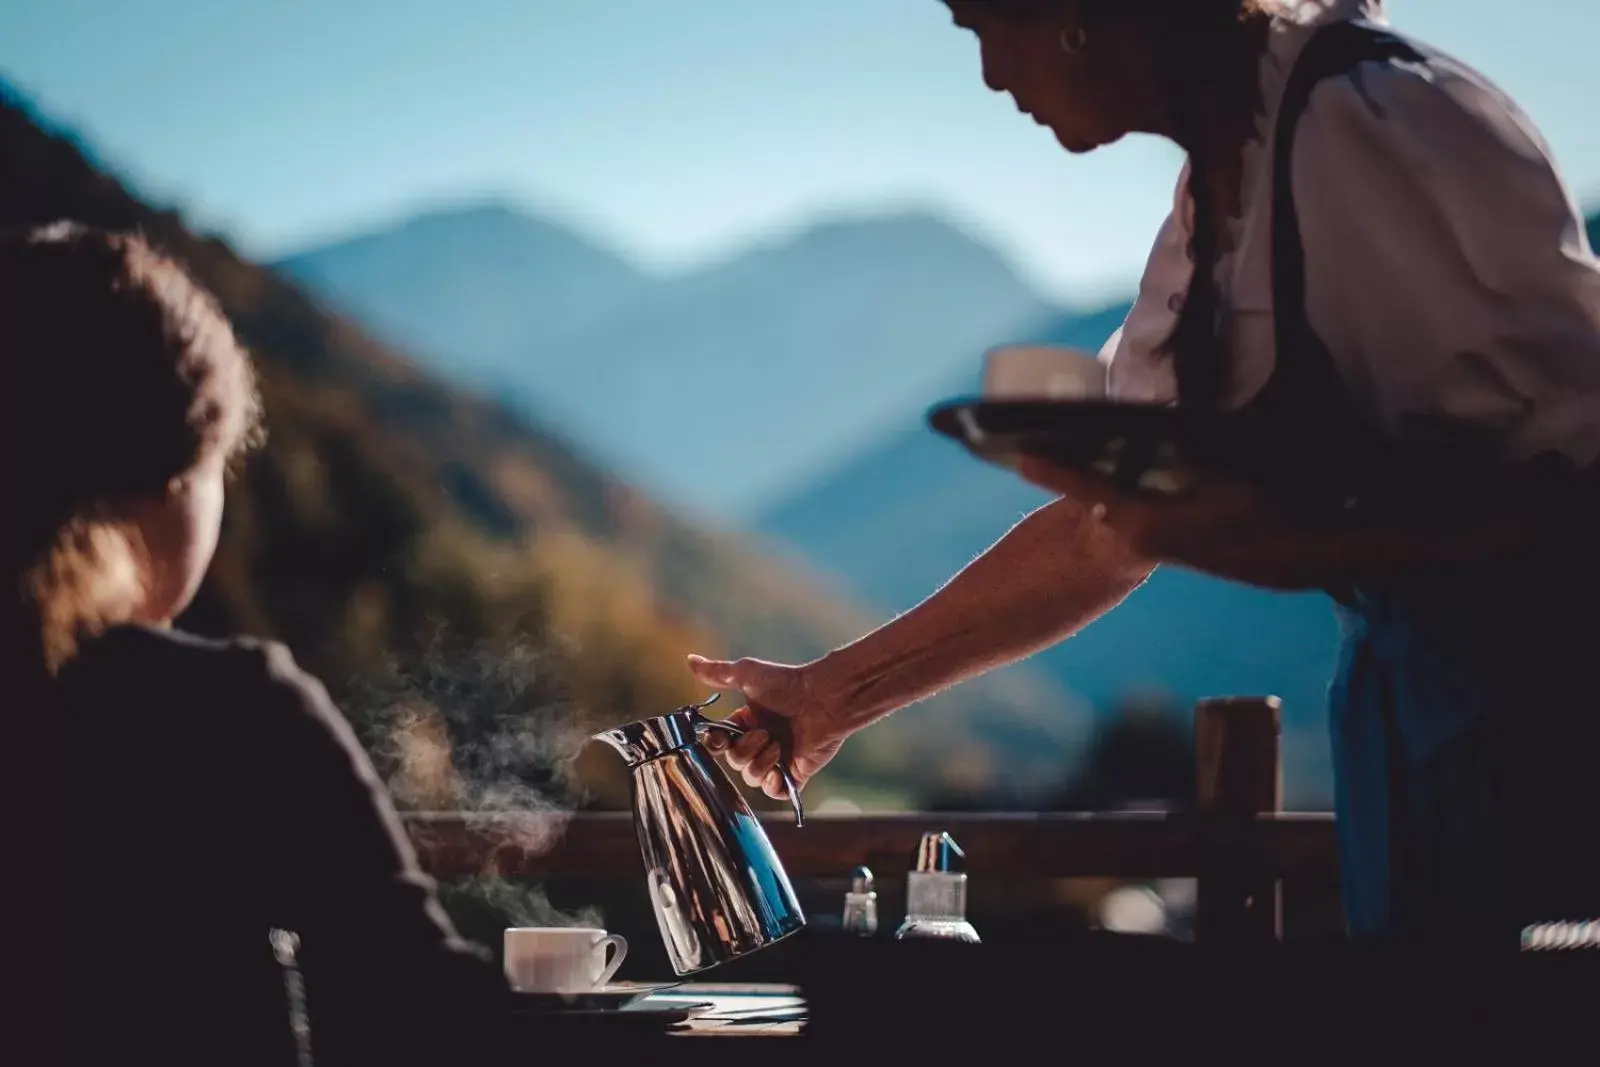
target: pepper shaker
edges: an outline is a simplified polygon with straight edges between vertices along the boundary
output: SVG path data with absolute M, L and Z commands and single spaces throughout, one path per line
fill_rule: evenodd
M 858 866 L 852 871 L 850 888 L 845 895 L 843 926 L 845 932 L 861 936 L 873 936 L 877 931 L 878 925 L 876 899 L 872 870 L 864 866 Z

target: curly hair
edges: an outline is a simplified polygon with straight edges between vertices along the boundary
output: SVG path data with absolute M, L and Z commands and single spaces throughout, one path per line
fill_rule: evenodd
M 53 675 L 74 654 L 82 637 L 128 619 L 141 595 L 137 539 L 118 515 L 122 502 L 164 494 L 171 482 L 219 453 L 229 458 L 261 441 L 259 397 L 251 364 L 217 303 L 174 262 L 158 254 L 141 238 L 63 222 L 0 238 L 0 411 L 27 447 L 9 454 L 3 486 L 9 509 L 3 553 L 13 597 L 5 644 L 20 646 L 23 669 Z

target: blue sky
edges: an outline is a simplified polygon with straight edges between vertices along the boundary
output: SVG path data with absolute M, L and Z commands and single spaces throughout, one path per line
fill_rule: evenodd
M 440 200 L 495 195 L 568 220 L 646 265 L 668 271 L 728 254 L 757 234 L 786 229 L 820 213 L 915 205 L 939 209 L 1000 246 L 1050 295 L 1086 301 L 1134 280 L 1170 198 L 1178 158 L 1171 146 L 1141 138 L 1077 159 L 981 85 L 972 38 L 952 28 L 936 0 L 0 0 L 0 68 L 55 117 L 76 126 L 146 192 L 181 207 L 202 226 L 225 234 L 248 254 L 267 257 Z M 1588 201 L 1600 199 L 1600 136 L 1589 108 L 1600 95 L 1600 3 L 1584 0 L 1390 0 L 1394 22 L 1479 67 L 1517 97 L 1546 135 L 1573 188 Z

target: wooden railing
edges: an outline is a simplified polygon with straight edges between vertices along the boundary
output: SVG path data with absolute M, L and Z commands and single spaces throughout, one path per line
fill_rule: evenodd
M 1195 814 L 913 813 L 812 817 L 799 829 L 786 812 L 765 813 L 762 821 L 788 873 L 796 879 L 835 879 L 859 863 L 889 871 L 903 866 L 922 832 L 934 826 L 950 830 L 962 843 L 970 868 L 996 879 L 1197 877 L 1196 940 L 1248 943 L 1280 938 L 1285 887 L 1326 890 L 1337 878 L 1332 815 L 1281 812 L 1280 713 L 1276 699 L 1228 699 L 1202 702 L 1195 711 L 1196 787 Z M 491 870 L 504 877 L 559 875 L 597 880 L 629 879 L 641 876 L 641 861 L 631 815 L 618 812 L 575 815 L 423 813 L 407 815 L 407 824 L 425 866 L 438 878 L 469 876 Z

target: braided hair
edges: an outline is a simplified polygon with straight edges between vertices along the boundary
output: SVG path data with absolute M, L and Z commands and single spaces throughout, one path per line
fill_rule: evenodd
M 1192 236 L 1188 252 L 1195 269 L 1176 325 L 1162 349 L 1174 361 L 1180 401 L 1186 407 L 1204 410 L 1219 406 L 1225 387 L 1225 363 L 1218 331 L 1219 296 L 1214 271 L 1223 250 L 1224 223 L 1214 190 L 1237 162 L 1237 152 L 1252 133 L 1261 107 L 1256 59 L 1264 49 L 1270 20 L 1267 0 L 1076 0 L 1076 14 L 1091 49 L 1098 32 L 1110 26 L 1131 27 L 1153 45 L 1161 80 L 1160 89 L 1174 134 L 1189 155 L 1188 195 L 1193 207 Z M 1062 14 L 1064 0 L 995 0 L 995 9 L 1009 15 L 1046 19 Z

